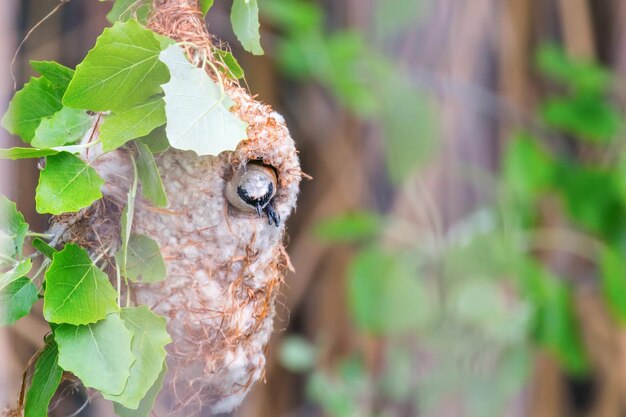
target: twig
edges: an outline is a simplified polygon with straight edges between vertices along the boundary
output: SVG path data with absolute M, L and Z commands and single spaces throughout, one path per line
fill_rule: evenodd
M 24 44 L 28 39 L 33 32 L 47 20 L 52 16 L 63 6 L 72 0 L 59 0 L 59 4 L 51 11 L 32 27 L 27 33 L 18 46 L 12 59 L 10 65 L 10 75 L 13 82 L 13 90 L 16 91 L 17 89 L 17 82 L 13 70 L 14 64 L 17 58 L 17 56 Z

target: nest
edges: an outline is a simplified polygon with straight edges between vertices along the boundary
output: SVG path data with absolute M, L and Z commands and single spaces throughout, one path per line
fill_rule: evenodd
M 135 305 L 147 305 L 168 319 L 168 330 L 174 342 L 168 347 L 168 373 L 164 387 L 157 402 L 156 413 L 185 416 L 214 414 L 230 411 L 240 403 L 251 388 L 264 374 L 267 345 L 272 329 L 275 301 L 289 263 L 284 246 L 284 221 L 294 209 L 302 175 L 295 147 L 282 117 L 269 106 L 256 101 L 237 81 L 215 73 L 208 73 L 214 80 L 221 79 L 235 104 L 231 111 L 248 124 L 247 139 L 239 143 L 236 151 L 201 157 L 192 152 L 171 149 L 157 156 L 157 163 L 169 201 L 167 208 L 156 208 L 138 196 L 133 224 L 134 231 L 150 236 L 159 243 L 166 263 L 168 275 L 165 281 L 154 284 L 131 284 L 128 296 Z M 114 277 L 114 254 L 120 243 L 120 217 L 132 176 L 130 156 L 132 149 L 124 148 L 103 155 L 94 147 L 83 155 L 106 181 L 102 200 L 77 214 L 55 217 L 52 228 L 62 241 L 79 243 L 109 262 L 109 271 Z M 224 64 L 213 58 L 214 46 L 218 41 L 209 34 L 195 0 L 156 0 L 147 25 L 154 31 L 184 43 L 187 54 L 194 63 L 200 58 L 211 60 L 210 72 Z M 251 160 L 259 160 L 273 167 L 277 174 L 278 188 L 272 204 L 283 221 L 278 228 L 255 214 L 243 213 L 229 205 L 224 195 L 226 183 L 241 165 Z M 88 136 L 98 137 L 97 122 Z

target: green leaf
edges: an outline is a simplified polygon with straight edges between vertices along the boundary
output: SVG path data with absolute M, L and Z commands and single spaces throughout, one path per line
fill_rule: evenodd
M 147 20 L 148 15 L 151 9 L 150 4 L 145 1 L 147 0 L 115 0 L 115 1 L 110 11 L 106 17 L 108 22 L 112 24 L 116 23 L 117 21 L 124 22 L 130 19 L 135 19 L 144 24 Z
M 134 233 L 129 236 L 128 250 L 126 268 L 122 268 L 122 275 L 128 278 L 134 282 L 141 282 L 150 283 L 162 281 L 166 278 L 167 272 L 166 267 L 158 243 L 150 237 L 143 235 Z M 116 261 L 121 264 L 121 258 L 122 254 L 120 249 L 116 255 Z
M 133 335 L 125 326 L 123 321 L 118 314 L 110 314 L 105 319 L 93 324 L 75 326 L 68 324 L 62 324 L 55 329 L 54 333 L 59 349 L 59 364 L 62 368 L 78 377 L 85 386 L 99 390 L 104 394 L 115 395 L 122 393 L 130 375 L 130 369 L 135 359 L 131 349 L 131 342 Z
M 30 258 L 26 258 L 21 261 L 13 265 L 11 269 L 0 272 L 0 326 L 6 326 L 11 325 L 16 321 L 29 313 L 32 306 L 38 299 L 38 292 L 36 287 L 26 275 L 32 267 Z
M 626 325 L 626 306 L 624 302 L 626 295 L 626 266 L 622 257 L 613 248 L 605 247 L 602 251 L 600 260 L 601 278 L 601 286 L 604 299 L 611 312 L 621 325 Z
M 316 224 L 314 231 L 316 236 L 322 240 L 332 242 L 350 242 L 366 240 L 375 237 L 381 229 L 382 221 L 380 217 L 374 213 L 362 212 L 354 212 L 340 215 L 335 217 L 324 219 Z
M 39 238 L 35 238 L 32 242 L 32 246 L 47 257 L 47 258 L 52 259 L 54 254 L 59 251 L 49 245 L 41 239 Z
M 74 70 L 71 69 L 53 61 L 30 61 L 30 64 L 35 70 L 52 83 L 55 88 L 64 92 L 69 84 L 74 75 Z
M 38 78 L 31 78 L 29 82 L 25 84 L 23 88 L 15 94 L 9 105 L 8 109 L 1 122 L 3 126 L 11 133 L 17 135 L 26 143 L 30 143 L 34 136 L 37 128 L 43 118 L 48 117 L 52 115 L 62 108 L 61 99 L 63 95 L 63 91 L 56 88 L 49 80 L 44 77 Z
M 311 370 L 314 368 L 316 362 L 317 354 L 315 346 L 301 336 L 289 336 L 283 340 L 279 354 L 282 365 L 290 371 L 300 373 Z
M 133 163 L 134 173 L 132 186 L 130 188 L 127 195 L 127 204 L 122 213 L 121 220 L 121 245 L 116 256 L 116 262 L 120 269 L 122 275 L 126 276 L 126 271 L 128 259 L 128 245 L 131 234 L 134 212 L 135 203 L 138 181 L 138 172 L 135 160 L 133 158 Z
M 106 274 L 94 265 L 86 251 L 75 244 L 67 244 L 63 250 L 54 254 L 52 263 L 45 274 L 46 288 L 44 299 L 43 314 L 47 321 L 54 323 L 66 323 L 77 325 L 96 322 L 105 318 L 109 313 L 119 311 L 116 303 L 117 293 L 110 283 Z
M 580 139 L 596 143 L 606 143 L 615 137 L 621 125 L 621 114 L 618 109 L 599 96 L 580 95 L 570 98 L 560 98 L 554 97 L 547 100 L 540 109 L 546 124 L 570 134 L 575 135 Z
M 169 82 L 163 85 L 166 115 L 168 122 L 166 128 L 167 136 L 172 147 L 183 150 L 192 150 L 201 155 L 216 155 L 225 150 L 234 150 L 239 142 L 247 137 L 246 132 L 247 124 L 228 111 L 235 104 L 219 86 L 209 77 L 205 71 L 189 63 L 185 57 L 183 51 L 177 46 L 171 46 L 161 53 L 161 60 L 166 63 L 170 70 L 171 78 Z
M 323 30 L 324 16 L 322 9 L 319 5 L 313 3 L 296 0 L 281 0 L 269 1 L 265 0 L 263 4 L 263 12 L 264 18 L 290 33 L 290 38 L 302 34 L 308 39 L 312 33 L 321 33 Z
M 49 213 L 57 215 L 67 212 L 76 212 L 83 208 L 88 206 L 103 196 L 99 188 L 105 183 L 95 170 L 79 158 L 67 152 L 61 153 L 47 157 L 45 168 L 41 172 L 39 182 L 36 191 L 36 210 L 40 213 Z
M 59 150 L 49 149 L 27 148 L 17 147 L 14 148 L 4 149 L 0 149 L 0 159 L 9 159 L 13 160 L 37 158 L 59 154 Z
M 165 207 L 168 203 L 167 197 L 163 186 L 161 177 L 159 173 L 158 168 L 153 155 L 148 146 L 141 142 L 136 142 L 136 146 L 138 151 L 137 168 L 139 178 L 141 182 L 141 191 L 142 195 L 153 203 L 157 207 Z
M 32 67 L 43 75 L 39 78 L 33 78 L 17 92 L 11 102 L 7 111 L 2 120 L 2 124 L 8 131 L 21 137 L 26 143 L 30 143 L 42 119 L 52 115 L 62 108 L 61 99 L 73 74 L 73 70 L 51 61 L 31 61 Z
M 170 145 L 166 135 L 166 130 L 165 126 L 160 126 L 145 136 L 137 139 L 137 141 L 142 143 L 146 145 L 150 150 L 154 154 L 163 152 L 170 148 Z
M 103 151 L 107 152 L 115 149 L 121 146 L 130 140 L 138 138 L 147 135 L 156 128 L 166 123 L 164 104 L 162 99 L 157 97 L 127 110 L 118 113 L 114 113 L 105 117 L 100 129 L 100 134 L 99 138 L 102 142 Z
M 20 278 L 28 273 L 32 267 L 31 260 L 28 258 L 26 258 L 13 265 L 11 269 L 5 271 L 0 273 L 0 291 L 6 287 L 16 280 Z
M 63 374 L 63 370 L 58 364 L 58 346 L 52 338 L 48 338 L 48 343 L 37 360 L 31 382 L 25 397 L 25 402 L 24 417 L 45 417 L 49 415 L 48 412 L 49 404 L 59 385 Z
M 199 0 L 201 10 L 204 16 L 206 16 L 206 15 L 212 6 L 213 6 L 214 0 Z
M 38 148 L 52 148 L 62 146 L 69 143 L 73 143 L 83 138 L 90 126 L 93 118 L 83 110 L 64 107 L 51 116 L 42 120 L 35 132 L 35 135 L 31 143 L 32 146 Z
M 411 273 L 407 264 L 396 254 L 391 254 L 374 247 L 361 251 L 356 257 L 351 265 L 348 292 L 350 311 L 358 327 L 365 331 L 375 334 L 385 334 L 401 332 L 413 329 L 417 329 L 427 323 L 431 318 L 431 310 L 429 296 L 421 281 Z
M 237 38 L 245 49 L 255 55 L 262 55 L 264 52 L 260 44 L 259 21 L 259 10 L 257 0 L 234 0 L 230 16 L 233 30 Z
M 38 292 L 37 288 L 28 277 L 23 276 L 13 281 L 5 287 L 0 290 L 0 326 L 7 326 L 11 325 L 21 318 L 27 315 L 30 311 L 33 305 L 38 299 Z
M 327 78 L 319 75 L 325 75 L 329 66 L 329 62 L 322 63 L 307 58 L 310 56 L 316 56 L 322 53 L 327 54 L 327 46 L 321 37 L 316 34 L 312 39 L 323 43 L 316 45 L 308 45 L 312 38 L 304 36 L 297 36 L 293 38 L 283 38 L 277 40 L 276 47 L 277 62 L 280 66 L 285 75 L 296 80 L 315 79 L 320 81 Z
M 554 164 L 549 154 L 539 146 L 538 140 L 524 133 L 519 133 L 514 136 L 507 146 L 506 152 L 503 158 L 503 165 L 504 177 L 506 184 L 508 190 L 516 194 L 517 196 L 526 200 L 534 198 L 539 192 L 547 190 L 551 184 L 554 173 Z
M 10 258 L 21 257 L 23 248 L 24 240 L 29 227 L 25 220 L 23 215 L 17 210 L 16 204 L 4 196 L 0 194 L 0 256 L 0 266 L 3 262 L 2 257 Z
M 327 415 L 339 417 L 345 417 L 356 416 L 360 414 L 359 408 L 361 407 L 359 399 L 362 394 L 368 390 L 368 386 L 371 382 L 371 378 L 365 369 L 365 365 L 361 359 L 353 356 L 339 362 L 334 368 L 335 372 L 331 373 L 323 370 L 316 370 L 312 374 L 307 382 L 306 391 L 308 397 L 316 403 L 320 404 Z
M 626 219 L 622 214 L 626 209 L 620 193 L 620 187 L 617 176 L 611 172 L 602 169 L 587 167 L 567 161 L 562 161 L 556 167 L 555 183 L 559 188 L 570 216 L 577 224 L 592 232 L 600 234 L 607 239 L 614 242 L 622 238 L 626 229 Z
M 473 333 L 484 337 L 493 342 L 503 344 L 520 342 L 526 339 L 531 315 L 531 308 L 519 300 L 513 301 L 507 298 L 505 286 L 502 282 L 478 277 L 466 276 L 465 280 L 460 282 L 454 286 L 446 297 L 450 310 L 449 316 L 454 323 L 460 323 Z
M 384 99 L 391 101 L 400 100 L 410 104 L 412 100 L 421 107 L 425 106 L 414 99 L 422 97 L 420 101 L 425 101 L 426 95 L 417 91 L 406 76 L 390 65 L 387 59 L 373 55 L 368 47 L 368 42 L 362 33 L 352 30 L 345 30 L 334 34 L 325 41 L 325 52 L 328 56 L 327 66 L 318 66 L 319 76 L 325 84 L 329 86 L 343 104 L 361 115 L 371 115 L 377 108 L 380 97 Z M 376 87 L 377 83 L 372 83 L 370 66 L 374 66 L 374 63 L 386 67 L 385 71 L 397 71 L 392 77 L 386 72 L 386 86 L 377 93 L 381 96 L 376 98 L 372 87 Z M 416 115 L 421 115 L 422 108 L 413 109 L 409 107 L 407 111 L 417 111 Z M 398 79 L 391 82 L 391 77 Z M 399 107 L 401 103 L 394 103 Z
M 146 306 L 122 309 L 120 315 L 126 327 L 133 335 L 131 346 L 131 350 L 136 359 L 130 369 L 130 376 L 122 393 L 118 395 L 103 394 L 104 397 L 131 409 L 136 409 L 149 390 L 156 382 L 163 368 L 166 356 L 165 345 L 171 343 L 171 339 L 166 330 L 166 320 L 154 313 Z
M 556 357 L 567 370 L 576 375 L 585 374 L 589 369 L 589 364 L 581 337 L 574 306 L 571 291 L 566 282 L 553 275 L 540 266 L 530 262 L 525 266 L 523 271 L 526 290 L 535 307 L 535 337 L 537 341 Z
M 480 210 L 470 215 L 466 216 L 463 221 L 458 223 L 452 228 L 448 236 L 449 242 L 440 256 L 439 265 L 443 277 L 453 282 L 460 277 L 468 276 L 475 277 L 505 277 L 517 273 L 517 265 L 521 258 L 524 259 L 525 254 L 519 252 L 520 242 L 513 242 L 508 230 L 506 232 L 497 226 L 499 212 Z
M 26 143 L 30 143 L 42 119 L 51 116 L 62 108 L 61 99 L 73 74 L 73 70 L 51 61 L 31 61 L 31 65 L 43 75 L 39 78 L 33 78 L 19 91 L 15 95 L 11 102 L 7 111 L 2 120 L 2 125 L 12 133 L 21 137 Z
M 63 97 L 63 104 L 70 107 L 99 111 L 109 111 L 120 112 L 131 108 L 160 92 L 160 85 L 168 81 L 168 74 L 166 66 L 158 60 L 164 41 L 150 30 L 144 28 L 133 19 L 123 23 L 118 22 L 111 28 L 107 28 L 98 39 L 95 46 L 87 55 L 83 62 L 77 66 L 75 75 Z
M 214 52 L 219 59 L 227 66 L 230 76 L 234 79 L 240 79 L 244 77 L 244 71 L 230 51 L 223 50 L 219 49 L 215 49 Z
M 164 361 L 162 369 L 156 381 L 141 401 L 137 409 L 136 410 L 127 408 L 117 403 L 114 403 L 114 410 L 119 417 L 149 417 L 153 408 L 157 396 L 162 387 L 165 376 L 167 373 L 167 366 Z
M 611 78 L 610 72 L 603 68 L 593 61 L 582 59 L 575 59 L 567 56 L 562 48 L 553 44 L 544 44 L 538 50 L 536 59 L 539 70 L 544 74 L 555 80 L 566 84 L 572 87 L 576 90 L 591 93 L 601 93 L 607 90 L 610 84 Z

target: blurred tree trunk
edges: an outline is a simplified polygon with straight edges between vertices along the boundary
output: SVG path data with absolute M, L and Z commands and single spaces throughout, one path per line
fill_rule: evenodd
M 0 412 L 15 402 L 19 388 L 15 381 L 20 381 L 22 372 L 20 360 L 14 354 L 11 337 L 11 330 L 4 328 L 0 328 L 0 356 L 4 365 L 0 369 Z M 0 67 L 6 75 L 12 58 L 15 42 L 16 29 L 14 25 L 17 12 L 17 0 L 6 0 L 0 10 L 0 40 Z M 0 193 L 14 199 L 16 195 L 16 182 L 11 163 L 7 161 L 0 161 Z M 0 94 L 1 100 L 0 111 L 4 113 L 13 88 L 10 78 L 5 76 L 0 81 Z M 0 130 L 0 147 L 5 148 L 12 146 L 12 141 L 9 134 L 4 130 Z

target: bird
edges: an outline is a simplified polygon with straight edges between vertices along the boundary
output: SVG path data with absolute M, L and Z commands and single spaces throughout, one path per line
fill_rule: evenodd
M 276 193 L 277 187 L 277 182 L 276 173 L 274 169 L 258 161 L 250 161 L 237 171 L 231 180 L 227 182 L 226 195 L 229 202 L 235 207 L 245 212 L 255 212 L 261 218 L 263 213 L 267 215 L 269 224 L 278 227 L 280 223 L 280 217 L 274 208 L 272 203 L 272 199 Z

